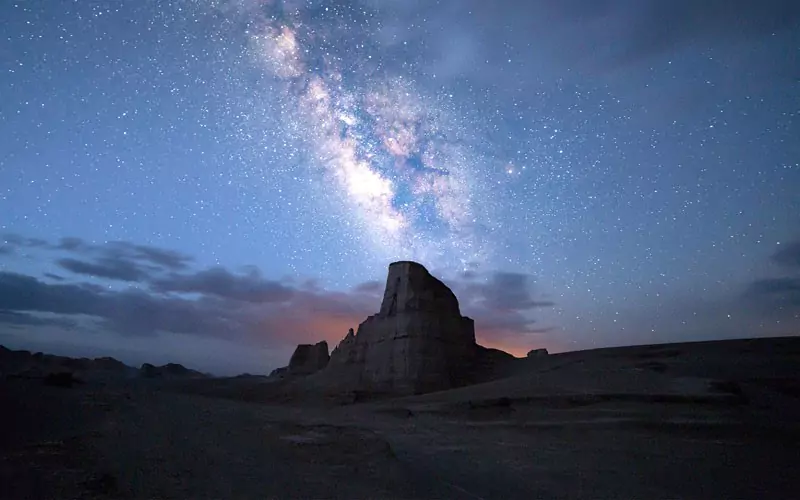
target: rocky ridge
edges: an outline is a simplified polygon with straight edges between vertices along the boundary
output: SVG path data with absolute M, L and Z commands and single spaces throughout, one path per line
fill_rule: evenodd
M 74 358 L 38 352 L 34 353 L 24 350 L 10 350 L 0 345 L 0 376 L 13 379 L 40 379 L 58 385 L 69 379 L 85 381 L 102 381 L 125 380 L 135 378 L 194 378 L 207 377 L 207 375 L 174 363 L 158 367 L 148 363 L 143 364 L 141 368 L 137 369 L 111 357 L 87 358 Z

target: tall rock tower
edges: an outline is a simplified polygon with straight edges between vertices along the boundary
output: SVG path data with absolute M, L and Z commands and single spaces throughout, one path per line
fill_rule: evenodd
M 328 366 L 318 375 L 342 382 L 362 390 L 396 394 L 415 394 L 447 389 L 465 384 L 478 349 L 475 339 L 473 320 L 461 315 L 457 298 L 446 285 L 434 277 L 421 265 L 414 262 L 402 261 L 390 264 L 385 290 L 380 312 L 369 317 L 359 325 L 357 332 L 351 331 L 332 353 Z

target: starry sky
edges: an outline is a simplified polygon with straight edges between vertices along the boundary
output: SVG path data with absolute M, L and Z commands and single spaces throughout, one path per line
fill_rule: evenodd
M 560 1 L 396 0 L 195 0 L 83 1 L 10 0 L 0 3 L 0 345 L 71 355 L 113 356 L 130 363 L 173 361 L 216 373 L 262 373 L 285 363 L 295 344 L 325 339 L 334 344 L 379 306 L 388 263 L 416 259 L 455 290 L 465 313 L 475 318 L 479 342 L 520 355 L 537 346 L 559 351 L 618 345 L 796 334 L 800 331 L 800 4 L 793 0 L 564 0 Z

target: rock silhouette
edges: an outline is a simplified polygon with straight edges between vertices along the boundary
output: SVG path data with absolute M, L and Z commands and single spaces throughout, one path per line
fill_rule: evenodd
M 143 363 L 139 370 L 139 373 L 142 378 L 193 378 L 206 377 L 203 373 L 193 370 L 187 368 L 182 365 L 174 363 L 169 363 L 162 366 L 155 366 L 149 363 Z
M 357 389 L 378 393 L 415 394 L 447 389 L 465 384 L 470 378 L 470 370 L 479 351 L 475 338 L 473 319 L 461 315 L 457 298 L 447 286 L 428 272 L 423 266 L 414 262 L 402 261 L 390 264 L 383 298 L 379 312 L 369 317 L 359 325 L 356 333 L 351 329 L 331 355 L 330 363 L 320 376 L 347 384 Z
M 289 367 L 290 373 L 303 374 L 310 374 L 318 371 L 326 367 L 330 358 L 328 345 L 325 340 L 313 345 L 309 344 L 302 344 L 297 347 L 290 360 Z
M 288 366 L 276 369 L 271 372 L 270 376 L 274 377 L 297 376 L 303 376 L 313 374 L 325 368 L 328 364 L 330 357 L 328 345 L 326 341 L 322 341 L 315 344 L 302 344 L 298 345 L 291 357 Z
M 543 348 L 538 348 L 540 349 L 534 349 L 528 352 L 526 356 L 528 358 L 537 358 L 544 357 L 548 356 L 548 352 L 547 349 Z

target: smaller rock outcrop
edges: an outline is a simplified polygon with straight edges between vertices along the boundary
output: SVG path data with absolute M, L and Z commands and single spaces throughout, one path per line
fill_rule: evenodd
M 148 363 L 144 363 L 139 370 L 139 373 L 142 378 L 197 378 L 206 377 L 203 373 L 193 370 L 187 368 L 182 365 L 174 363 L 169 363 L 159 367 Z
M 331 353 L 330 360 L 330 365 L 347 365 L 356 363 L 357 350 L 355 349 L 356 337 L 353 328 L 350 328 L 346 336 Z
M 295 350 L 290 360 L 288 368 L 292 374 L 303 375 L 314 373 L 326 367 L 329 361 L 330 357 L 328 345 L 326 341 L 322 341 L 315 344 L 300 344 Z
M 139 372 L 141 377 L 146 378 L 156 378 L 161 376 L 159 370 L 153 365 L 149 363 L 145 363 L 141 365 Z
M 135 378 L 198 378 L 209 376 L 176 363 L 171 363 L 161 366 L 145 363 L 138 369 L 111 357 L 89 358 L 72 358 L 38 352 L 16 351 L 0 346 L 0 377 L 19 379 L 42 379 L 48 385 L 67 387 L 75 383 L 86 383 L 105 382 Z
M 110 371 L 126 371 L 129 367 L 120 361 L 110 357 L 103 357 L 99 358 L 94 358 L 94 366 L 98 369 Z
M 0 377 L 7 377 L 21 379 L 42 379 L 49 374 L 71 373 L 84 382 L 108 381 L 116 379 L 127 378 L 136 372 L 135 368 L 128 366 L 117 360 L 109 357 L 99 358 L 74 358 L 38 352 L 34 353 L 22 350 L 16 351 L 0 346 Z M 60 380 L 67 380 L 64 375 L 59 375 L 62 379 L 55 377 L 45 382 L 49 385 L 58 385 Z
M 539 358 L 548 356 L 548 352 L 546 348 L 541 348 L 539 349 L 535 349 L 528 352 L 526 356 L 528 358 Z
M 283 367 L 277 368 L 271 371 L 269 376 L 272 377 L 276 377 L 281 378 L 287 375 L 288 373 L 288 365 L 287 367 Z
M 324 369 L 328 364 L 330 360 L 329 348 L 326 341 L 322 341 L 315 344 L 302 344 L 298 345 L 291 357 L 288 366 L 275 369 L 270 373 L 270 377 L 303 376 L 310 375 Z

